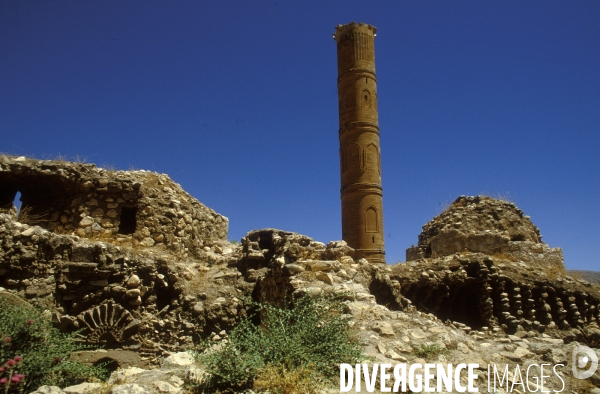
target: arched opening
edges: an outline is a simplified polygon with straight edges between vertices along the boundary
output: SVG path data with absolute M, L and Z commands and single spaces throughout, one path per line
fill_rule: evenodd
M 376 145 L 371 142 L 365 149 L 365 167 L 371 170 L 376 174 L 380 174 L 380 168 L 379 151 Z
M 362 96 L 361 98 L 362 106 L 366 108 L 367 108 L 371 107 L 371 103 L 370 92 L 367 90 L 363 90 L 361 96 Z
M 486 324 L 479 306 L 479 302 L 475 301 L 481 299 L 482 289 L 483 284 L 477 281 L 472 278 L 468 278 L 467 281 L 443 284 L 438 284 L 434 282 L 425 281 L 421 281 L 412 286 L 402 289 L 402 295 L 410 300 L 417 309 L 427 313 L 432 313 L 439 319 L 443 321 L 449 320 L 465 324 L 474 329 L 479 329 Z
M 52 231 L 58 223 L 61 214 L 66 210 L 70 210 L 75 186 L 67 182 L 59 175 L 51 173 L 14 174 L 10 172 L 0 172 L 0 209 L 17 213 L 17 220 L 22 223 L 39 226 Z
M 365 231 L 368 233 L 377 233 L 378 231 L 378 215 L 377 211 L 373 206 L 369 206 L 365 211 Z
M 361 158 L 361 150 L 360 146 L 356 143 L 350 143 L 344 148 L 345 150 L 344 159 L 345 157 L 345 164 L 348 171 L 350 171 L 350 175 L 360 175 L 362 171 L 364 171 L 364 161 L 362 156 Z M 360 170 L 361 172 L 356 172 Z
M 480 329 L 485 324 L 478 306 L 478 303 L 473 301 L 479 299 L 480 292 L 479 287 L 480 285 L 474 282 L 467 282 L 460 289 L 452 289 L 449 298 L 444 298 L 440 305 L 437 316 L 440 320 L 445 321 L 446 319 L 463 323 L 475 329 Z

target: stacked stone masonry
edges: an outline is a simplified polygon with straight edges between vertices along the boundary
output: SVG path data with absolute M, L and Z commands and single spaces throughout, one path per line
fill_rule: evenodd
M 419 309 L 425 311 L 434 311 L 437 317 L 443 320 L 457 321 L 471 328 L 492 327 L 498 326 L 510 333 L 522 330 L 535 330 L 541 332 L 551 329 L 559 329 L 566 330 L 573 327 L 580 328 L 597 324 L 600 297 L 597 287 L 584 280 L 576 280 L 568 276 L 550 271 L 530 271 L 525 263 L 511 261 L 501 257 L 490 256 L 480 253 L 456 254 L 437 259 L 423 259 L 393 266 L 390 278 L 399 283 L 402 296 L 410 300 Z
M 443 212 L 424 225 L 417 245 L 406 250 L 406 261 L 447 256 L 457 253 L 482 253 L 494 256 L 508 256 L 511 260 L 527 263 L 529 267 L 546 271 L 551 270 L 564 273 L 563 255 L 561 248 L 551 248 L 543 242 L 539 229 L 533 224 L 528 216 L 513 203 L 484 196 L 460 196 Z
M 182 256 L 197 255 L 203 247 L 227 240 L 228 219 L 205 206 L 192 197 L 166 175 L 145 171 L 112 171 L 99 168 L 94 165 L 51 160 L 36 160 L 23 157 L 0 156 L 0 207 L 7 211 L 14 210 L 15 196 L 20 193 L 21 208 L 18 219 L 22 222 L 38 225 L 55 233 L 76 235 L 92 239 L 111 239 L 118 243 L 144 247 L 156 247 L 170 250 Z

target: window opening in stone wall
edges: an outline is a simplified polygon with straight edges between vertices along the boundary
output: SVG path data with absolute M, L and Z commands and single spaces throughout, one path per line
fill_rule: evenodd
M 17 191 L 14 198 L 13 203 L 15 210 L 15 215 L 18 221 L 22 223 L 32 224 L 34 219 L 39 219 L 41 215 L 32 215 L 31 211 L 31 207 L 24 206 L 22 202 L 22 193 L 19 191 Z
M 22 204 L 21 199 L 21 194 L 18 190 L 14 198 L 13 203 L 14 207 L 16 207 L 17 217 L 21 209 Z
M 137 224 L 136 222 L 137 208 L 135 207 L 123 207 L 121 211 L 120 221 L 119 228 L 119 234 L 132 234 L 135 232 Z

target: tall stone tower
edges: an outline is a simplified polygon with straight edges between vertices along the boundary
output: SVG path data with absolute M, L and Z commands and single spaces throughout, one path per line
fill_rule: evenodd
M 374 53 L 374 42 L 376 28 L 371 25 L 353 22 L 346 25 L 337 25 L 334 37 L 337 43 L 339 113 L 340 126 L 339 130 L 341 173 L 342 237 L 357 253 L 357 257 L 363 257 L 373 263 L 385 263 L 380 154 L 376 80 Z

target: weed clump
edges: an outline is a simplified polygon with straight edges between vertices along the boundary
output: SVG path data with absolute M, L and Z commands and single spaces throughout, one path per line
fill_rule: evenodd
M 282 308 L 268 304 L 254 304 L 261 319 L 261 325 L 255 325 L 250 317 L 242 320 L 230 333 L 228 342 L 211 347 L 204 343 L 204 352 L 198 355 L 199 360 L 205 365 L 210 377 L 210 385 L 216 388 L 242 389 L 254 386 L 255 389 L 277 392 L 291 392 L 287 388 L 296 386 L 300 392 L 310 393 L 339 377 L 339 363 L 356 363 L 363 359 L 361 347 L 350 333 L 346 318 L 343 316 L 344 304 L 330 297 L 312 298 L 304 295 L 293 303 Z
M 64 334 L 54 327 L 48 318 L 36 309 L 8 303 L 6 299 L 0 298 L 0 360 L 2 364 L 0 375 L 1 390 L 5 393 L 31 392 L 43 385 L 52 385 L 62 387 L 87 381 L 98 381 L 106 378 L 108 373 L 102 366 L 89 366 L 70 359 L 70 355 L 74 352 L 83 349 L 84 346 L 76 342 L 76 333 Z
M 426 359 L 430 359 L 438 356 L 442 354 L 446 353 L 446 349 L 436 343 L 426 343 L 420 345 L 413 348 L 414 353 L 419 357 Z

